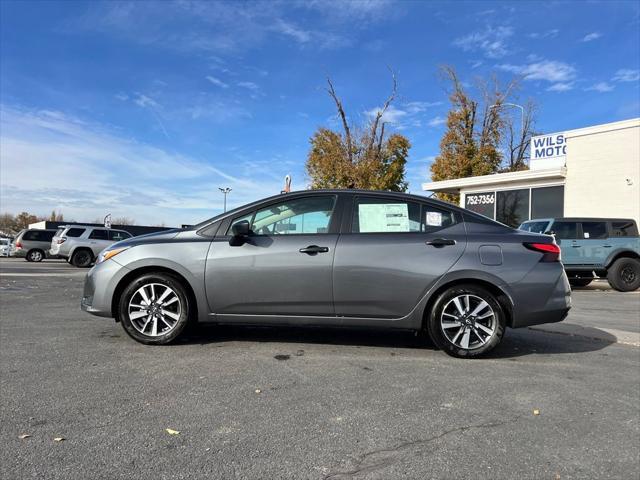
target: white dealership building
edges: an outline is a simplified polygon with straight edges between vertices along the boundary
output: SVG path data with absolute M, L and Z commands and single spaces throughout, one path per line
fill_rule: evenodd
M 460 194 L 460 205 L 506 224 L 515 225 L 532 218 L 564 217 L 610 217 L 640 219 L 640 118 L 627 120 L 534 137 L 531 143 L 530 170 L 423 183 L 423 191 L 455 193 Z

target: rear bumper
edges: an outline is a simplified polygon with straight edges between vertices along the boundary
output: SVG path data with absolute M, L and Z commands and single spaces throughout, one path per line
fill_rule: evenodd
M 566 274 L 559 263 L 540 263 L 519 282 L 511 286 L 513 303 L 512 320 L 512 328 L 518 328 L 541 324 L 559 322 L 566 318 L 571 307 L 571 288 Z
M 112 306 L 112 302 L 115 291 L 120 281 L 129 271 L 126 267 L 124 267 L 112 260 L 108 260 L 95 266 L 89 270 L 85 279 L 83 294 L 80 304 L 82 310 L 97 316 L 113 318 Z

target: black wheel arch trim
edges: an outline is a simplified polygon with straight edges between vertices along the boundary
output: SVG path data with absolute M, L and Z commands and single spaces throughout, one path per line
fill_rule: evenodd
M 609 268 L 617 259 L 622 258 L 632 258 L 640 260 L 640 254 L 632 249 L 626 248 L 620 248 L 611 252 L 604 263 L 604 268 Z

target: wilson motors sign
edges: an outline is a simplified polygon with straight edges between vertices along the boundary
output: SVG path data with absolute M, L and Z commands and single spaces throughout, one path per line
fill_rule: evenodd
M 552 134 L 537 136 L 531 138 L 530 167 L 531 170 L 559 167 L 565 166 L 566 154 L 566 138 L 565 133 L 556 133 Z

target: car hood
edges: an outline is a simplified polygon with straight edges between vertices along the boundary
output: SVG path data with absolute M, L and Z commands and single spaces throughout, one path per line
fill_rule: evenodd
M 160 243 L 174 239 L 179 233 L 184 231 L 181 229 L 173 229 L 164 231 L 141 235 L 117 242 L 110 246 L 109 249 L 128 247 L 145 244 Z

